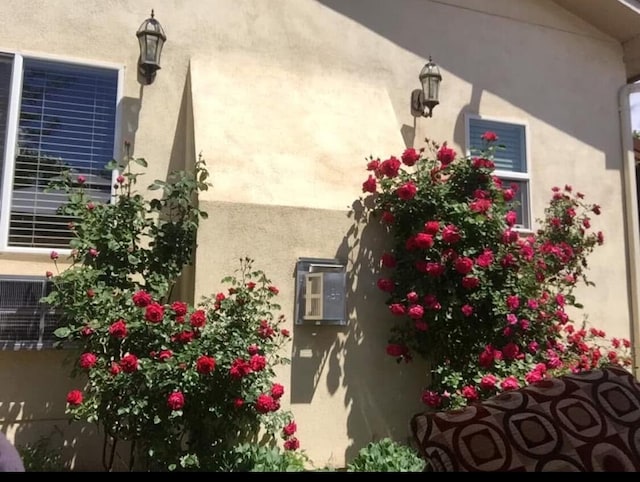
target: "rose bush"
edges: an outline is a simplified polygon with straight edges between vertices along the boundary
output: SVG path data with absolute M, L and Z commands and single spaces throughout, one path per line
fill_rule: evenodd
M 573 320 L 581 307 L 573 292 L 578 283 L 594 284 L 587 277 L 588 255 L 604 241 L 603 233 L 591 230 L 592 217 L 601 214 L 599 205 L 586 203 L 584 195 L 569 186 L 553 188 L 550 202 L 536 232 L 528 232 L 517 227 L 516 185 L 508 185 L 495 175 L 494 153 L 499 147 L 496 133 L 488 132 L 483 135 L 485 150 L 462 157 L 445 143 L 441 145 L 428 141 L 428 147 L 420 150 L 406 149 L 400 158 L 392 157 L 383 161 L 369 157 L 367 164 L 368 175 L 362 186 L 370 220 L 383 223 L 391 237 L 391 250 L 380 255 L 381 276 L 377 286 L 388 295 L 387 306 L 397 320 L 392 328 L 387 353 L 398 360 L 410 361 L 414 353 L 424 357 L 431 365 L 430 382 L 421 397 L 425 404 L 438 410 L 454 407 L 554 375 L 589 369 L 609 362 L 630 366 L 629 340 L 607 340 L 603 331 Z
M 60 311 L 62 319 L 56 333 L 62 345 L 79 349 L 72 373 L 81 385 L 67 394 L 67 411 L 73 419 L 98 423 L 105 434 L 104 467 L 110 471 L 118 442 L 131 442 L 129 469 L 226 471 L 251 468 L 242 449 L 247 444 L 298 454 L 297 459 L 302 460 L 292 414 L 280 408 L 286 388 L 275 380 L 274 366 L 289 361 L 280 355 L 290 336 L 274 299 L 279 292 L 262 271 L 254 269 L 250 258 L 241 259 L 237 273 L 223 280 L 224 289 L 196 305 L 171 298 L 171 291 L 184 266 L 192 262 L 199 219 L 206 215 L 194 205 L 198 192 L 207 188 L 205 162 L 199 159 L 193 173 L 177 172 L 165 182 L 156 182 L 150 189 L 162 189 L 162 197 L 147 200 L 132 189 L 138 175 L 122 166 L 115 186 L 117 195 L 113 203 L 102 204 L 90 199 L 81 179 L 68 178 L 58 187 L 68 190 L 70 199 L 63 212 L 73 218 L 70 266 L 49 275 L 55 288 L 45 301 Z M 52 253 L 51 258 L 59 269 L 59 253 Z M 131 162 L 146 166 L 144 160 L 132 158 Z

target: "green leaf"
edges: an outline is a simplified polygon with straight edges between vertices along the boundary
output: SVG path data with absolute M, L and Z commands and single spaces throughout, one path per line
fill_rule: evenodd
M 148 165 L 147 161 L 143 158 L 135 158 L 134 157 L 133 162 L 147 169 Z
M 57 328 L 54 332 L 54 336 L 58 337 L 59 338 L 67 338 L 71 334 L 71 330 L 67 327 L 59 327 L 61 328 Z

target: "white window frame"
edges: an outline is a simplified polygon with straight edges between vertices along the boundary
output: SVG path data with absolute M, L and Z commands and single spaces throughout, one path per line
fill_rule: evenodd
M 10 99 L 8 104 L 4 159 L 0 159 L 3 164 L 2 175 L 0 182 L 0 197 L 1 201 L 0 216 L 0 253 L 37 254 L 49 254 L 53 248 L 33 247 L 17 247 L 8 245 L 11 204 L 11 195 L 15 166 L 15 153 L 17 142 L 18 122 L 22 97 L 23 66 L 24 58 L 90 67 L 95 67 L 118 71 L 114 133 L 113 159 L 119 159 L 121 152 L 122 135 L 121 128 L 122 119 L 121 102 L 123 93 L 125 64 L 88 60 L 55 55 L 12 50 L 0 48 L 0 54 L 13 56 Z M 71 249 L 60 247 L 55 249 L 60 255 L 67 255 L 71 254 Z M 118 174 L 115 170 L 112 174 L 112 185 Z M 112 187 L 112 200 L 115 191 Z
M 470 125 L 472 120 L 480 120 L 504 123 L 519 126 L 524 128 L 525 136 L 525 172 L 518 172 L 495 169 L 494 174 L 504 181 L 523 181 L 528 183 L 526 212 L 529 222 L 529 226 L 515 226 L 515 230 L 524 234 L 535 232 L 535 219 L 533 216 L 533 195 L 531 171 L 530 139 L 531 135 L 530 127 L 527 120 L 502 117 L 496 117 L 467 113 L 465 116 L 465 151 L 467 156 L 471 155 Z

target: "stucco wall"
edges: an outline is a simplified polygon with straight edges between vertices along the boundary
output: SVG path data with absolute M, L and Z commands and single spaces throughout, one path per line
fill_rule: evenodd
M 616 336 L 629 336 L 628 292 L 625 253 L 617 92 L 625 78 L 621 46 L 548 0 L 396 0 L 278 0 L 192 0 L 156 2 L 145 0 L 57 0 L 4 0 L 0 29 L 0 49 L 109 62 L 125 66 L 121 138 L 132 141 L 135 155 L 149 160 L 148 180 L 165 177 L 168 171 L 190 164 L 196 152 L 202 153 L 211 171 L 213 187 L 200 201 L 211 217 L 202 225 L 193 280 L 196 298 L 215 292 L 221 278 L 234 269 L 236 258 L 250 255 L 281 289 L 281 303 L 289 321 L 293 315 L 293 272 L 298 256 L 343 257 L 350 265 L 349 325 L 343 329 L 295 327 L 292 348 L 293 365 L 279 374 L 290 391 L 287 401 L 297 417 L 302 444 L 317 465 L 343 465 L 364 443 L 387 434 L 406 437 L 408 416 L 417 409 L 415 393 L 423 379 L 419 364 L 399 367 L 383 355 L 388 323 L 369 263 L 382 242 L 379 233 L 356 231 L 348 210 L 361 192 L 365 156 L 399 155 L 406 145 L 421 146 L 425 137 L 464 148 L 464 114 L 468 113 L 524 121 L 529 125 L 534 217 L 541 217 L 551 186 L 570 184 L 603 206 L 603 216 L 593 223 L 605 233 L 606 243 L 592 257 L 591 274 L 598 286 L 584 291 L 584 302 L 592 320 Z M 0 423 L 19 443 L 64 417 L 62 400 L 70 384 L 58 354 L 0 352 L 0 380 L 14 388 L 0 391 Z M 153 8 L 168 37 L 157 78 L 152 85 L 141 87 L 136 78 L 137 44 L 134 32 Z M 442 68 L 441 102 L 430 119 L 410 117 L 409 93 L 418 86 L 418 73 L 430 54 Z M 46 256 L 0 254 L 1 273 L 40 274 L 51 267 Z M 92 458 L 86 451 L 77 457 L 77 467 L 90 467 Z

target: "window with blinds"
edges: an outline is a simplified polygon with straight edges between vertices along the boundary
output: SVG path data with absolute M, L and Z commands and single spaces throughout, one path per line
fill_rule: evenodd
M 100 202 L 109 202 L 112 188 L 111 173 L 104 166 L 113 158 L 115 131 L 118 78 L 118 70 L 34 59 L 24 58 L 22 63 L 20 92 L 11 92 L 12 96 L 18 95 L 20 100 L 15 119 L 8 119 L 5 112 L 4 123 L 16 122 L 15 137 L 15 155 L 12 160 L 10 203 L 6 245 L 12 247 L 67 248 L 71 235 L 67 227 L 70 220 L 60 215 L 57 210 L 67 202 L 67 195 L 61 191 L 50 191 L 49 183 L 59 177 L 64 170 L 70 170 L 73 176 L 84 175 L 89 195 Z M 0 62 L 0 84 L 17 86 L 16 82 L 11 83 L 11 74 L 6 75 Z
M 482 138 L 483 134 L 488 131 L 495 132 L 498 137 L 497 144 L 501 145 L 494 153 L 494 160 L 496 167 L 496 175 L 503 180 L 505 187 L 512 186 L 516 191 L 516 200 L 517 205 L 514 209 L 517 214 L 517 227 L 530 229 L 530 179 L 528 165 L 526 143 L 526 129 L 524 125 L 477 118 L 468 118 L 468 129 L 467 144 L 471 154 L 477 153 L 485 148 L 485 142 Z

